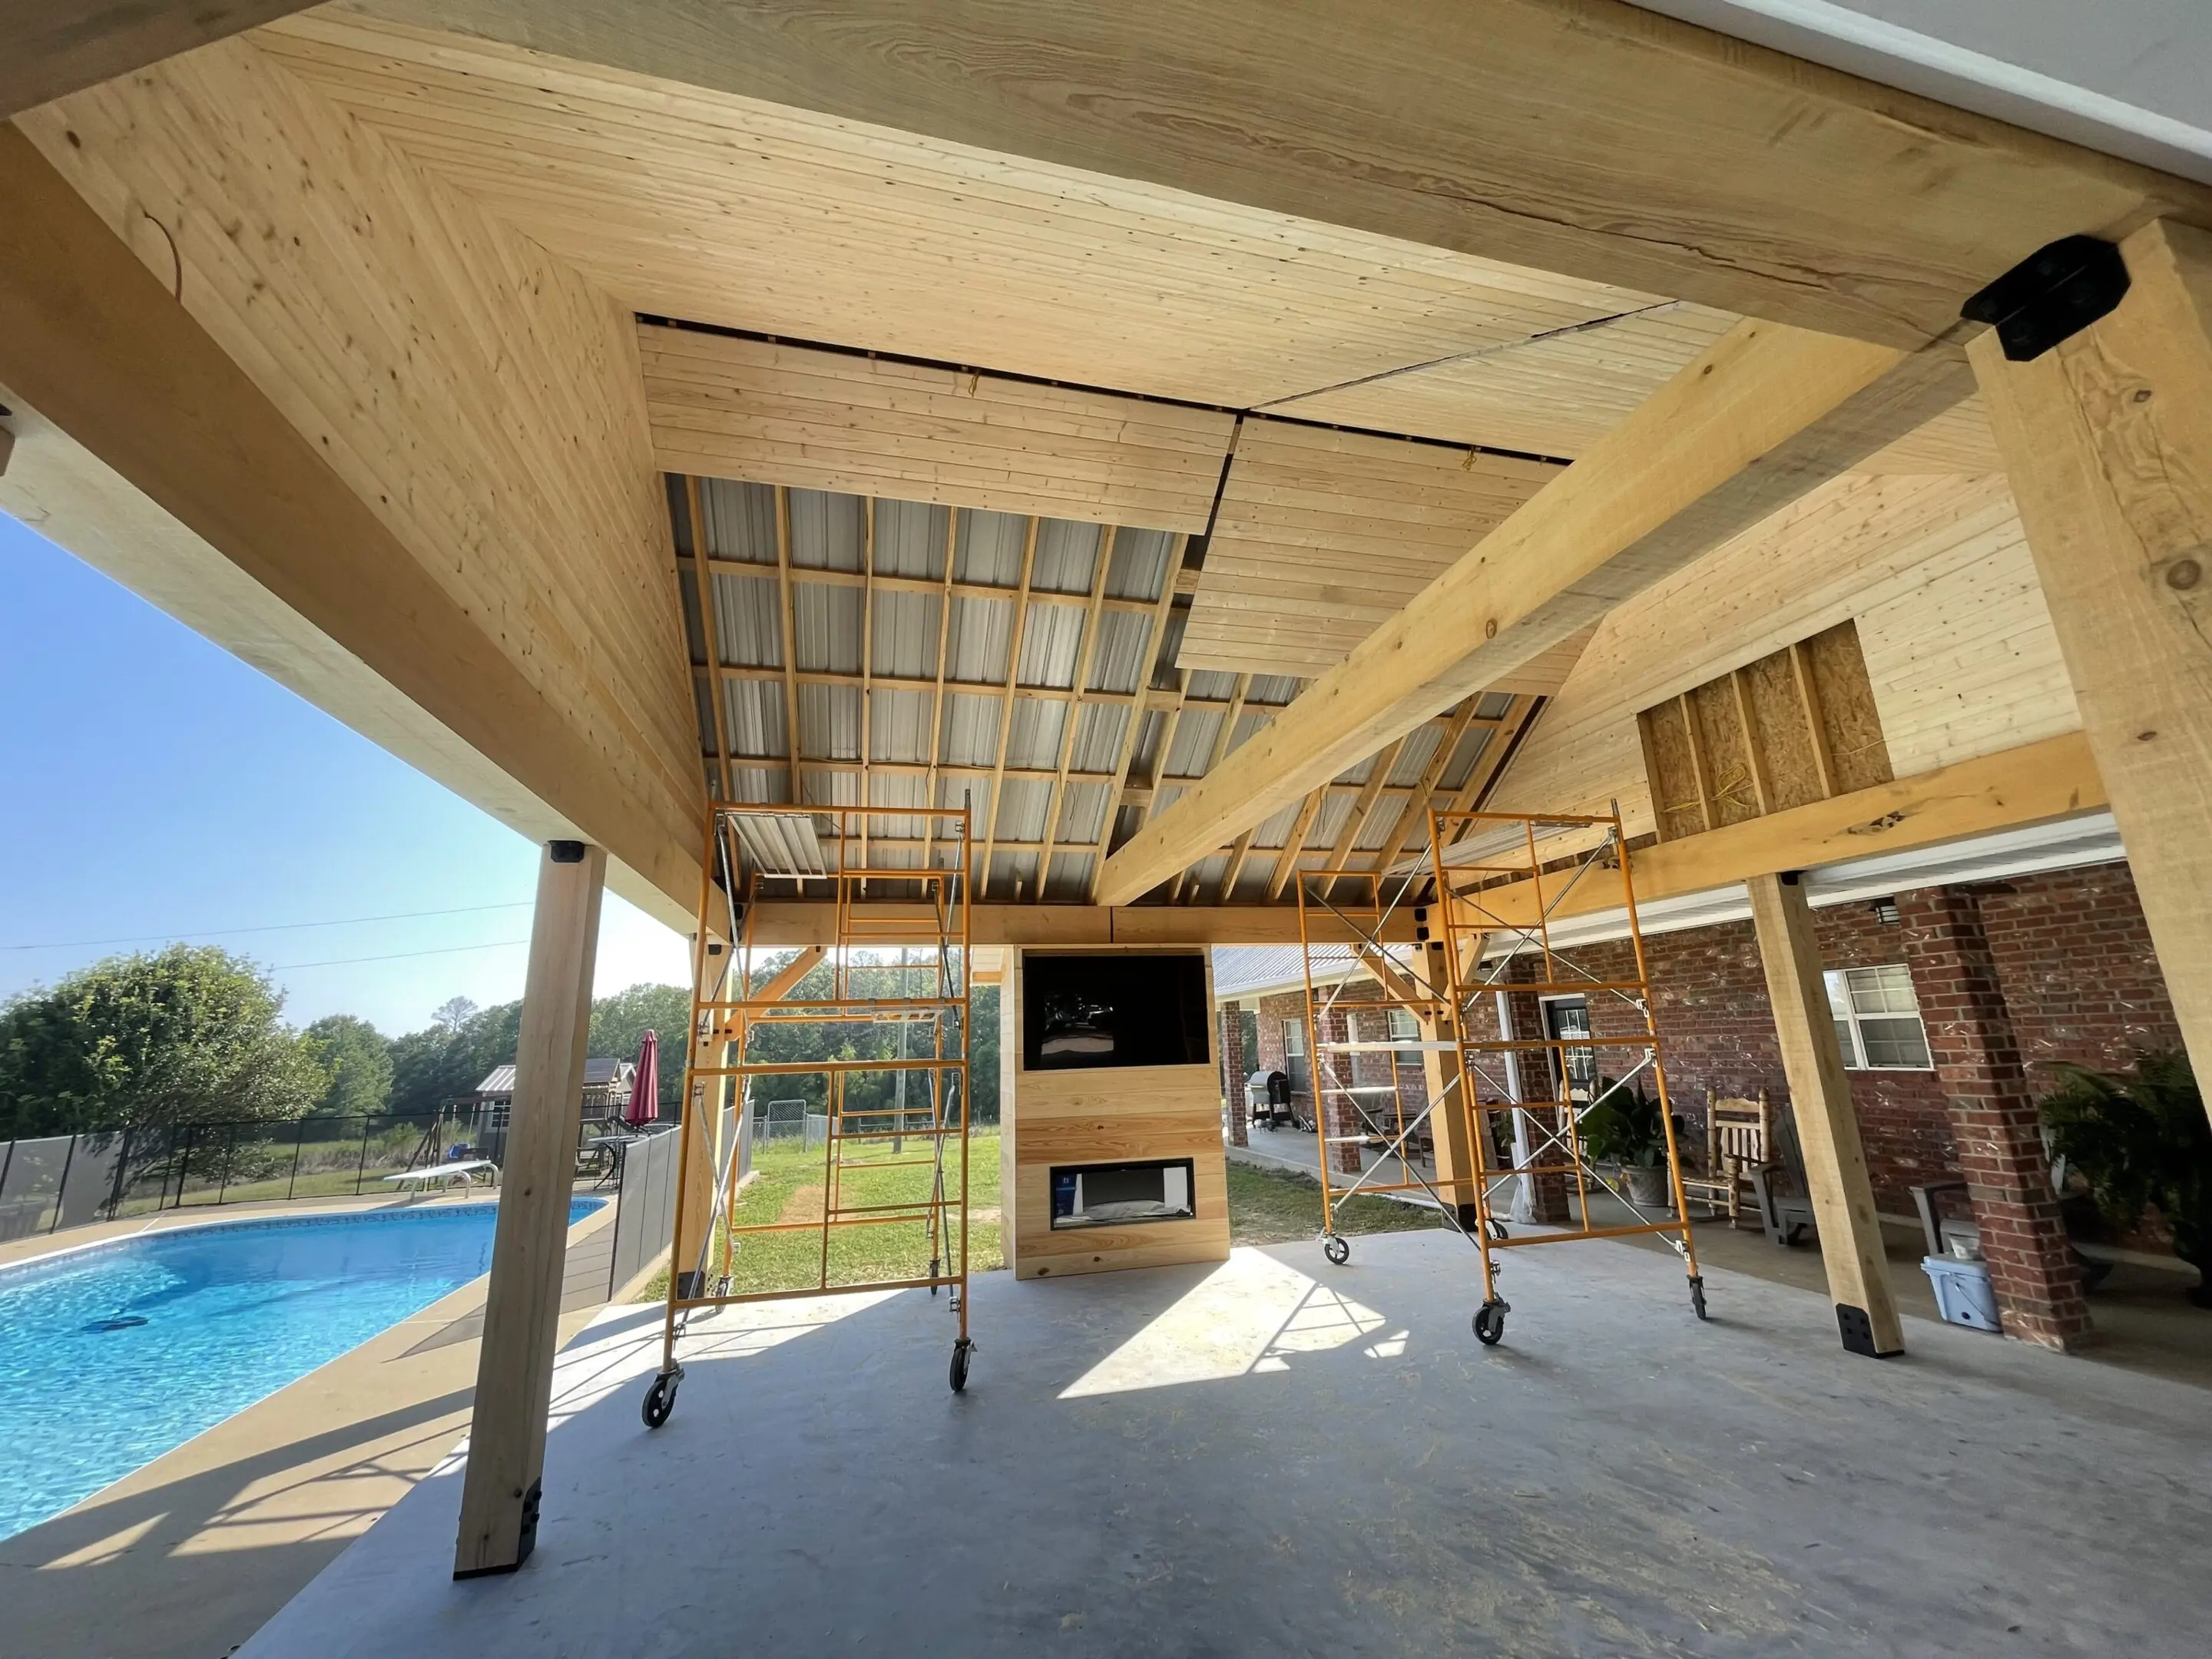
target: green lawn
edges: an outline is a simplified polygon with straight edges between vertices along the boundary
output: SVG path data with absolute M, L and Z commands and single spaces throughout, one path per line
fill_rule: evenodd
M 819 1218 L 825 1178 L 825 1152 L 786 1138 L 757 1148 L 754 1176 L 739 1195 L 735 1219 L 738 1226 Z M 828 1280 L 836 1285 L 920 1277 L 927 1273 L 931 1253 L 925 1225 L 918 1219 L 832 1229 L 829 1241 Z M 910 1138 L 896 1154 L 887 1141 L 845 1148 L 846 1167 L 838 1171 L 841 1210 L 926 1199 L 932 1185 L 931 1142 Z M 789 1232 L 740 1234 L 731 1274 L 732 1293 L 800 1288 L 822 1282 L 823 1241 L 819 1226 Z M 1004 1266 L 1000 1241 L 1000 1136 L 993 1127 L 974 1134 L 969 1140 L 969 1271 L 984 1273 Z M 638 1299 L 653 1302 L 666 1297 L 667 1274 L 658 1275 Z M 948 1145 L 947 1189 L 957 1191 L 957 1164 Z M 710 1278 L 720 1275 L 720 1238 L 707 1264 Z M 953 1236 L 947 1259 L 957 1255 L 957 1214 Z
M 1261 1244 L 1310 1240 L 1319 1236 L 1322 1223 L 1322 1188 L 1317 1180 L 1294 1172 L 1273 1170 L 1232 1160 L 1227 1165 L 1228 1199 L 1233 1244 Z M 1338 1230 L 1346 1235 L 1427 1230 L 1444 1225 L 1437 1212 L 1383 1198 L 1361 1195 L 1339 1206 Z
M 1232 1239 L 1238 1245 L 1313 1240 L 1322 1230 L 1321 1188 L 1316 1180 L 1231 1161 L 1226 1175 Z M 823 1153 L 784 1139 L 757 1149 L 755 1177 L 739 1197 L 738 1225 L 817 1217 L 824 1174 Z M 927 1242 L 919 1222 L 834 1230 L 830 1237 L 830 1279 L 833 1285 L 921 1276 L 927 1267 Z M 741 1235 L 730 1288 L 737 1292 L 799 1288 L 820 1283 L 823 1238 L 816 1228 L 791 1232 Z M 994 1128 L 975 1134 L 970 1142 L 970 1272 L 988 1272 L 1003 1267 L 997 1211 L 1000 1202 L 999 1134 Z M 925 1195 L 931 1178 L 927 1167 L 866 1168 L 842 1170 L 842 1206 L 893 1203 Z M 1346 1235 L 1425 1230 L 1443 1225 L 1436 1212 L 1383 1199 L 1362 1196 L 1340 1207 L 1338 1225 Z M 896 1160 L 883 1144 L 871 1149 L 867 1163 L 881 1165 L 927 1156 L 927 1143 L 910 1141 Z M 641 1302 L 664 1299 L 668 1286 L 665 1272 L 640 1295 Z M 708 1261 L 709 1275 L 720 1273 L 720 1244 Z

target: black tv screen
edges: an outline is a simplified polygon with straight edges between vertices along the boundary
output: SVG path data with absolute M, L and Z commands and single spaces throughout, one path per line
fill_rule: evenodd
M 1024 957 L 1023 1008 L 1024 1066 L 1030 1070 L 1205 1064 L 1210 1060 L 1204 957 L 1194 953 L 1157 955 L 1030 955 Z

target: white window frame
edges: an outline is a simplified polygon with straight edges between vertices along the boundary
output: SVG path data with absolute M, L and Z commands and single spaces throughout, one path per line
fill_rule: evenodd
M 1851 1071 L 1930 1072 L 1935 1069 L 1925 1026 L 1908 967 L 1901 963 L 1825 970 L 1823 979 L 1845 1068 Z M 1900 1021 L 1911 1019 L 1925 1060 L 1913 1064 L 1869 1063 L 1862 1025 L 1868 1021 Z M 1887 1006 L 1874 1010 L 1861 1009 L 1853 993 L 1855 977 L 1861 988 L 1877 990 Z M 1910 1007 L 1897 1006 L 1899 991 Z
M 1388 1040 L 1393 1042 L 1410 1042 L 1420 1040 L 1419 1021 L 1411 1010 L 1395 1006 L 1386 1010 Z
M 1282 1021 L 1285 1059 L 1305 1058 L 1305 1023 L 1303 1018 Z

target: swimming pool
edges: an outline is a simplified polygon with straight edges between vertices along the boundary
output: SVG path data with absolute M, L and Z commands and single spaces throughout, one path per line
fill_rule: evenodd
M 488 1271 L 497 1206 L 481 1203 L 369 1213 L 239 1221 L 137 1235 L 0 1271 L 0 1539 L 35 1525 Z M 571 1207 L 572 1224 L 605 1200 L 579 1198 Z

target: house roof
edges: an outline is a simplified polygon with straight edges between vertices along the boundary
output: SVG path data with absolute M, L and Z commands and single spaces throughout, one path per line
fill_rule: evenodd
M 1307 982 L 1305 954 L 1300 946 L 1222 946 L 1212 948 L 1214 1001 L 1218 1006 L 1226 1001 L 1304 988 Z M 1313 978 L 1316 984 L 1336 984 L 1352 978 L 1370 976 L 1370 970 L 1357 963 L 1349 946 L 1322 946 L 1313 951 Z M 1402 947 L 1389 947 L 1392 960 L 1410 964 L 1412 952 Z
M 603 1058 L 586 1059 L 584 1087 L 588 1089 L 615 1087 L 618 1090 L 634 1082 L 636 1067 L 633 1060 Z M 516 1067 L 513 1063 L 496 1066 L 480 1081 L 473 1092 L 480 1096 L 510 1096 L 514 1092 Z

